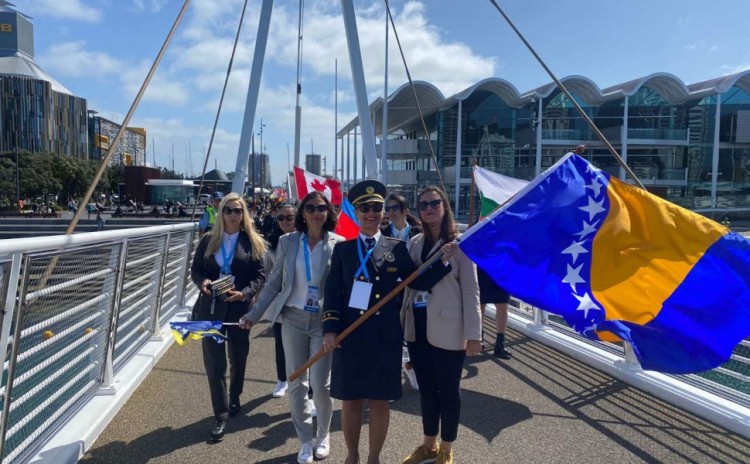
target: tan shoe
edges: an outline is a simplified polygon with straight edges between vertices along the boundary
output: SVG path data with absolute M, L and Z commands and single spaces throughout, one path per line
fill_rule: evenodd
M 452 450 L 448 451 L 449 450 L 440 450 L 437 455 L 437 459 L 435 460 L 435 464 L 453 464 L 453 457 Z
M 438 449 L 430 450 L 423 445 L 419 445 L 412 454 L 406 457 L 402 462 L 402 464 L 430 464 L 435 462 L 439 454 Z

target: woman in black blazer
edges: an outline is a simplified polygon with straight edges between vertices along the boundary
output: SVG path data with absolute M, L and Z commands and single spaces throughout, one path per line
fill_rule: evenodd
M 267 245 L 255 229 L 244 201 L 239 195 L 233 193 L 224 197 L 219 207 L 220 218 L 215 227 L 201 238 L 191 268 L 191 279 L 201 290 L 193 311 L 192 320 L 205 320 L 229 322 L 237 322 L 246 311 L 249 303 L 264 283 L 263 258 Z M 247 359 L 249 352 L 249 332 L 234 326 L 223 326 L 222 331 L 227 337 L 226 343 L 218 343 L 208 338 L 203 339 L 203 359 L 208 380 L 214 415 L 218 424 L 211 431 L 211 437 L 215 442 L 223 439 L 227 419 L 240 411 L 240 397 L 242 393 Z M 211 298 L 210 282 L 225 275 L 233 275 L 235 289 L 228 292 L 225 300 Z M 228 398 L 226 381 L 227 351 L 229 356 L 230 382 Z
M 403 196 L 395 194 L 390 194 L 385 201 L 385 212 L 390 222 L 389 226 L 381 227 L 381 232 L 387 237 L 398 238 L 408 243 L 410 238 L 422 232 L 421 223 L 417 218 L 410 214 L 408 205 L 406 200 Z

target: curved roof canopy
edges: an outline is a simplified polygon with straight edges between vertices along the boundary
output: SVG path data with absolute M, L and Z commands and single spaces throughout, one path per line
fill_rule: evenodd
M 73 93 L 57 81 L 40 67 L 36 64 L 34 60 L 22 55 L 17 54 L 13 56 L 0 57 L 0 75 L 13 75 L 37 79 L 49 82 L 52 88 L 55 92 L 73 95 Z

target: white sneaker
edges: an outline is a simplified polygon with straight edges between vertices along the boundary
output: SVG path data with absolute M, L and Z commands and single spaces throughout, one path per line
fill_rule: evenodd
M 413 368 L 411 369 L 407 369 L 405 368 L 404 370 L 411 386 L 414 390 L 419 390 L 419 386 L 417 380 L 416 375 Z
M 314 450 L 314 457 L 318 459 L 325 459 L 329 456 L 330 450 L 329 435 L 327 434 L 322 438 L 318 438 L 315 445 Z
M 300 451 L 298 452 L 297 461 L 300 464 L 313 464 L 313 449 L 312 442 L 308 442 L 301 445 Z
M 275 398 L 279 398 L 284 397 L 288 387 L 288 383 L 285 381 L 278 381 L 275 386 L 272 395 Z

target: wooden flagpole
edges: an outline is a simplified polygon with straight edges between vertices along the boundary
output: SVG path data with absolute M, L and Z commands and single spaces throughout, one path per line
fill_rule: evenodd
M 399 294 L 410 283 L 444 255 L 439 251 L 423 264 L 376 304 L 370 308 L 353 323 L 336 337 L 337 344 L 339 343 L 379 310 L 388 302 Z M 321 350 L 303 365 L 294 371 L 292 375 L 287 378 L 290 382 L 295 380 L 311 366 L 327 354 Z

